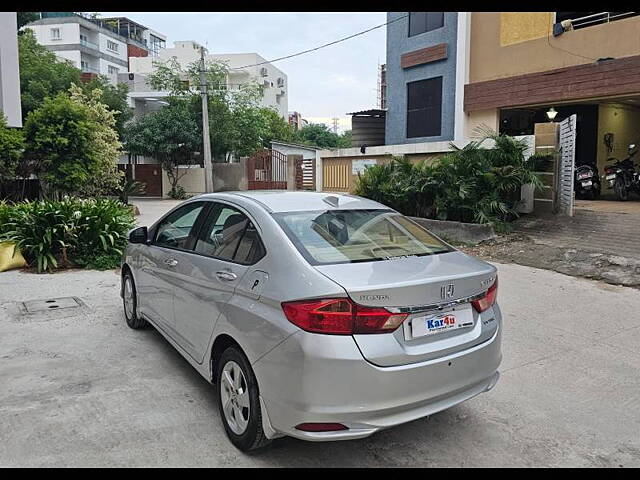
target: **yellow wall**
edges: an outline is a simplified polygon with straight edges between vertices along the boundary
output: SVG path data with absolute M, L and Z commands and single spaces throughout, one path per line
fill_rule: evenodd
M 590 63 L 599 58 L 608 57 L 620 58 L 640 54 L 640 16 L 632 17 L 612 22 L 566 32 L 557 37 L 545 32 L 545 24 L 549 33 L 554 19 L 553 12 L 474 12 L 471 17 L 470 48 L 470 83 L 478 82 Z
M 491 109 L 474 111 L 467 114 L 467 121 L 465 127 L 465 138 L 472 139 L 478 136 L 477 128 L 484 128 L 485 126 L 497 132 L 499 131 L 499 110 L 495 108 Z
M 602 176 L 605 165 L 609 165 L 613 162 L 606 162 L 606 158 L 613 157 L 620 159 L 626 158 L 628 152 L 628 145 L 631 143 L 640 144 L 640 108 L 621 104 L 600 104 L 598 114 L 598 144 L 597 157 L 599 172 Z M 614 149 L 612 153 L 608 153 L 604 141 L 604 135 L 609 132 L 614 134 L 613 145 Z
M 547 35 L 552 27 L 552 17 L 550 17 L 549 12 L 500 12 L 500 45 L 504 46 L 544 37 Z

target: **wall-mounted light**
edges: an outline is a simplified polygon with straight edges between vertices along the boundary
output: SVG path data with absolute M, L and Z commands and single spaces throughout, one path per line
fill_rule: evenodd
M 553 122 L 558 112 L 552 107 L 546 112 L 547 117 L 548 117 L 550 122 Z

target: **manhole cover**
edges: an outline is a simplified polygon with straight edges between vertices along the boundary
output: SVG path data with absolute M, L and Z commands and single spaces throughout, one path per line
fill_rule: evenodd
M 35 300 L 23 302 L 22 303 L 23 308 L 26 313 L 31 313 L 50 312 L 56 310 L 69 309 L 82 307 L 83 305 L 82 301 L 76 297 L 63 297 L 59 298 L 55 298 L 40 300 Z

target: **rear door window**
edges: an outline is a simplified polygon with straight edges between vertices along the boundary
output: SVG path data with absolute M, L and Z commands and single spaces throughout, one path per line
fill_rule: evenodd
M 195 245 L 194 252 L 219 259 L 244 264 L 253 264 L 264 256 L 264 247 L 255 227 L 249 218 L 239 210 L 224 204 L 217 204 L 212 210 L 199 235 Z

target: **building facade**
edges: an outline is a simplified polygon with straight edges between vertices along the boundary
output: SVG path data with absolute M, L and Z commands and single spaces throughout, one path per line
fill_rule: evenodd
M 18 55 L 17 36 L 17 21 L 15 12 L 0 12 L 0 115 L 5 115 L 8 127 L 22 127 L 22 120 Z
M 287 75 L 256 53 L 221 54 L 207 52 L 205 57 L 207 61 L 213 61 L 225 63 L 229 70 L 227 81 L 227 89 L 236 90 L 247 84 L 256 83 L 263 87 L 262 106 L 274 108 L 284 119 L 288 119 L 288 82 Z M 201 45 L 193 41 L 175 41 L 173 48 L 161 49 L 158 58 L 151 57 L 131 59 L 130 72 L 135 73 L 149 74 L 155 70 L 154 62 L 166 62 L 172 58 L 176 59 L 183 69 L 190 64 L 199 61 Z
M 386 145 L 392 145 L 461 140 L 463 136 L 462 96 L 467 70 L 469 12 L 389 12 L 388 16 L 387 35 L 387 55 L 385 69 L 386 97 Z
M 37 41 L 59 57 L 70 61 L 83 72 L 85 78 L 97 75 L 105 75 L 115 84 L 117 80 L 117 74 L 129 71 L 129 58 L 150 56 L 165 40 L 164 36 L 124 17 L 108 19 L 96 19 L 69 12 L 40 12 L 41 18 L 25 26 L 34 32 Z M 156 43 L 149 45 L 152 39 Z
M 472 14 L 469 82 L 465 85 L 464 109 L 467 120 L 467 136 L 472 136 L 478 125 L 485 125 L 499 132 L 514 135 L 530 135 L 535 133 L 535 125 L 550 122 L 546 112 L 552 108 L 558 112 L 554 119 L 556 123 L 573 114 L 577 115 L 576 164 L 596 164 L 601 175 L 609 157 L 625 158 L 629 144 L 640 142 L 640 12 L 489 12 Z

